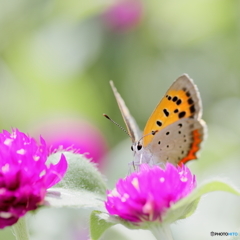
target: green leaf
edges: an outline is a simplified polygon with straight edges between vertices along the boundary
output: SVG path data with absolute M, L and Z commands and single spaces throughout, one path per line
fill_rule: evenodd
M 25 216 L 20 218 L 19 219 L 13 226 L 12 224 L 12 230 L 14 235 L 16 239 L 17 240 L 29 240 L 29 235 L 27 226 L 26 222 L 26 218 Z
M 64 154 L 68 162 L 68 168 L 67 172 L 62 180 L 56 185 L 54 186 L 59 187 L 65 189 L 80 190 L 84 190 L 93 192 L 104 195 L 105 197 L 106 191 L 106 186 L 104 177 L 101 174 L 98 170 L 93 163 L 91 163 L 89 159 L 85 158 L 85 156 L 80 154 L 76 154 L 71 152 L 63 152 L 59 153 L 60 152 L 50 155 L 48 161 L 56 163 L 60 158 L 60 154 Z
M 90 229 L 91 239 L 94 240 L 98 240 L 106 230 L 112 226 L 113 226 L 117 223 L 109 222 L 107 220 L 107 216 L 103 213 L 99 211 L 94 211 L 91 213 L 90 220 Z
M 97 211 L 93 211 L 90 218 L 90 230 L 91 238 L 92 240 L 96 240 L 100 238 L 103 233 L 109 228 L 117 224 L 120 224 L 128 228 L 129 229 L 138 229 L 140 228 L 138 225 L 134 225 L 134 224 L 121 218 L 117 216 L 112 216 L 105 212 Z M 142 229 L 146 229 L 148 227 L 144 226 L 141 226 L 141 230 Z
M 67 207 L 88 208 L 92 208 L 100 210 L 104 210 L 104 202 L 106 193 L 106 189 L 105 180 L 101 174 L 94 165 L 94 164 L 84 157 L 84 155 L 76 154 L 69 152 L 63 152 L 68 162 L 68 168 L 67 172 L 62 180 L 55 186 L 48 190 L 47 196 L 45 198 L 45 205 L 56 207 Z M 49 162 L 56 163 L 59 159 L 61 153 L 55 153 L 50 156 L 48 160 Z
M 207 183 L 195 189 L 190 195 L 185 198 L 184 198 L 175 204 L 167 211 L 163 221 L 168 222 L 173 222 L 179 219 L 182 219 L 187 217 L 191 215 L 195 212 L 196 209 L 201 196 L 207 193 L 209 193 L 215 191 L 223 191 L 238 195 L 240 195 L 240 192 L 235 189 L 226 183 L 225 183 L 218 181 L 213 181 L 208 183 Z
M 53 188 L 49 190 L 48 191 L 47 195 L 45 198 L 45 205 L 46 205 L 58 208 L 63 207 L 87 208 L 92 208 L 102 210 L 104 209 L 104 200 L 102 196 L 97 194 L 93 192 L 82 190 L 77 190 L 58 188 Z

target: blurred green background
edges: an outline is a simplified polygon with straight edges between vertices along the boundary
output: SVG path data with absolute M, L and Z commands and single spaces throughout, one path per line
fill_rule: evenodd
M 188 73 L 198 86 L 203 102 L 203 118 L 207 123 L 209 131 L 200 159 L 187 164 L 196 175 L 199 183 L 215 178 L 221 179 L 240 188 L 240 59 L 240 1 L 217 0 L 174 0 L 162 1 L 120 0 L 116 1 L 48 0 L 10 0 L 0 2 L 0 128 L 10 130 L 14 126 L 35 136 L 49 121 L 57 123 L 59 119 L 80 119 L 88 122 L 101 133 L 102 138 L 99 143 L 105 142 L 109 150 L 105 157 L 101 156 L 103 163 L 102 172 L 107 176 L 109 188 L 114 186 L 117 179 L 128 174 L 128 163 L 132 161 L 130 141 L 123 132 L 102 117 L 102 113 L 106 113 L 119 123 L 124 125 L 108 81 L 112 79 L 142 130 L 154 108 L 172 82 L 183 73 Z M 173 235 L 176 240 L 197 239 L 211 239 L 210 232 L 240 232 L 240 199 L 233 195 L 217 192 L 203 197 L 195 214 L 188 219 L 180 221 L 172 226 Z M 85 211 L 44 209 L 30 218 L 31 239 L 36 240 L 83 240 L 88 239 L 87 222 L 89 212 Z M 119 226 L 107 231 L 103 239 L 154 239 L 148 231 L 129 231 Z M 10 228 L 0 231 L 0 240 L 14 240 Z M 69 128 L 68 123 L 61 128 Z

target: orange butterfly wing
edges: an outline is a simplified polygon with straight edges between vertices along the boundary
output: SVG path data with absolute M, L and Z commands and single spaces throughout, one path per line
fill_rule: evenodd
M 153 141 L 154 135 L 149 133 L 157 130 L 158 132 L 180 119 L 189 118 L 196 119 L 196 122 L 200 120 L 202 113 L 202 106 L 200 97 L 199 92 L 197 88 L 194 84 L 192 80 L 186 75 L 182 75 L 174 82 L 168 90 L 163 98 L 157 106 L 150 117 L 147 123 L 143 132 L 143 136 L 145 136 L 142 141 L 143 143 L 143 147 L 146 147 Z M 178 164 L 185 163 L 190 160 L 197 158 L 196 154 L 200 148 L 200 144 L 203 139 L 205 125 L 202 124 L 202 129 L 199 129 L 192 131 L 192 144 L 190 149 Z

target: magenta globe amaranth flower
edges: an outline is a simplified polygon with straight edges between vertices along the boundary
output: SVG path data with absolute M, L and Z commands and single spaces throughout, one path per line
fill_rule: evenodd
M 141 0 L 117 0 L 114 5 L 110 6 L 107 10 L 103 15 L 104 20 L 107 26 L 111 29 L 118 32 L 129 30 L 134 28 L 141 22 L 143 15 L 143 8 Z
M 106 208 L 111 215 L 117 215 L 122 218 L 131 222 L 138 223 L 148 221 L 157 221 L 162 222 L 165 214 L 172 205 L 189 194 L 196 186 L 196 182 L 195 177 L 186 166 L 176 167 L 169 163 L 167 163 L 165 169 L 163 169 L 158 166 L 150 166 L 146 164 L 140 165 L 140 170 L 131 174 L 124 179 L 120 179 L 116 185 L 116 188 L 112 191 L 108 191 L 107 200 L 105 203 Z
M 46 164 L 48 153 L 45 142 L 41 137 L 39 145 L 34 139 L 15 129 L 10 133 L 4 130 L 0 135 L 0 229 L 11 225 L 17 222 L 19 218 L 26 214 L 27 211 L 36 209 L 39 205 L 43 204 L 47 189 L 61 180 L 67 169 L 67 163 L 63 154 L 57 164 Z

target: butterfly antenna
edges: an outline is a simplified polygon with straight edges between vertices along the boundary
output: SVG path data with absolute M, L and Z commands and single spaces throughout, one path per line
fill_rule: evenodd
M 155 135 L 158 131 L 159 130 L 154 130 L 149 133 L 141 137 L 138 142 L 139 142 L 145 137 L 149 135 Z
M 120 125 L 108 116 L 109 115 L 103 114 L 104 118 L 105 117 L 117 126 L 131 138 L 132 138 L 126 130 Z
M 140 142 L 143 138 L 149 135 L 155 135 L 158 131 L 159 130 L 154 130 L 152 131 L 150 132 L 152 133 L 149 133 L 143 136 L 138 140 L 137 144 L 137 148 L 139 151 L 142 147 L 142 144 Z

